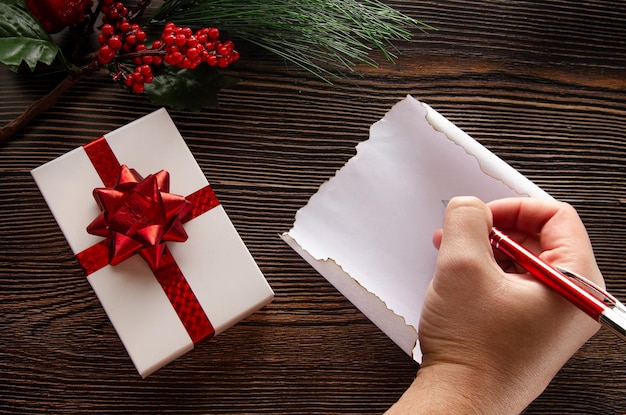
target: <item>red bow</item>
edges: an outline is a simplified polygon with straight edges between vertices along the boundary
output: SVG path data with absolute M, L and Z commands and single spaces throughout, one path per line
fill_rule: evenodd
M 190 213 L 192 206 L 184 197 L 169 193 L 169 173 L 164 170 L 143 178 L 134 170 L 122 164 L 117 182 L 114 187 L 100 188 L 94 189 L 93 194 L 102 212 L 87 228 L 88 233 L 106 238 L 109 245 L 109 264 L 115 265 L 138 253 L 149 265 L 152 270 L 159 268 L 160 260 L 164 253 L 166 241 L 183 242 L 187 240 L 187 234 L 183 227 L 184 220 Z

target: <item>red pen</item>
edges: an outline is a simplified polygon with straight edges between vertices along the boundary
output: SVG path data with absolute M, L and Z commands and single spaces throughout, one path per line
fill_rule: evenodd
M 585 278 L 561 267 L 556 268 L 549 265 L 525 248 L 497 229 L 493 227 L 489 236 L 491 245 L 513 260 L 532 275 L 562 296 L 595 320 L 608 328 L 620 337 L 626 341 L 626 307 L 614 297 L 603 289 Z

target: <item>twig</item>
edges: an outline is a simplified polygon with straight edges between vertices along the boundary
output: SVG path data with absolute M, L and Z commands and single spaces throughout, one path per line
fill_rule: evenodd
M 64 93 L 79 81 L 84 76 L 84 72 L 79 74 L 71 74 L 67 76 L 50 92 L 36 101 L 29 105 L 23 113 L 0 129 L 0 143 L 2 143 L 22 128 L 26 126 L 34 117 L 52 107 Z

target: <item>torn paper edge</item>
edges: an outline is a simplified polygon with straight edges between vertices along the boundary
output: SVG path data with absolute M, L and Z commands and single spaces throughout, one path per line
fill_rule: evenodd
M 418 334 L 416 328 L 406 323 L 405 319 L 391 310 L 380 298 L 363 287 L 358 281 L 343 270 L 336 262 L 329 258 L 322 260 L 314 258 L 304 249 L 286 232 L 279 236 L 295 251 L 303 258 L 317 271 L 327 279 L 332 285 L 405 352 L 417 362 L 421 362 L 421 352 L 418 342 Z
M 426 110 L 426 121 L 435 131 L 443 135 L 464 149 L 467 154 L 475 158 L 480 168 L 485 174 L 502 183 L 521 196 L 528 196 L 546 199 L 554 199 L 550 195 L 484 146 L 427 104 L 415 99 L 409 95 L 407 98 L 413 99 L 422 105 Z

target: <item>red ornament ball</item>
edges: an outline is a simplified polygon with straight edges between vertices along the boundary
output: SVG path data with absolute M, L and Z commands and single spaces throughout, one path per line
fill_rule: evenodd
M 26 6 L 36 19 L 37 18 L 47 32 L 52 33 L 56 33 L 71 25 L 75 25 L 81 22 L 85 19 L 86 14 L 93 4 L 92 0 L 26 0 Z

